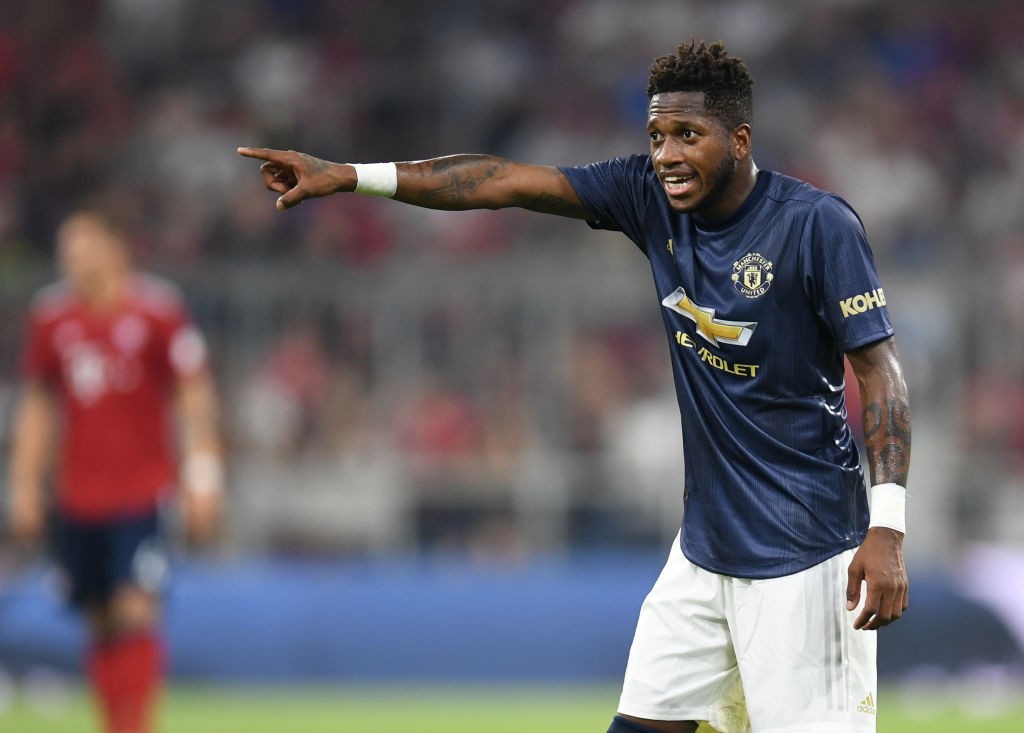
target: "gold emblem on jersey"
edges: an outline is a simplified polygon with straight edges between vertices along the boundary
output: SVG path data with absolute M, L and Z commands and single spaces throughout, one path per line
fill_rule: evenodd
M 731 279 L 737 291 L 746 297 L 751 299 L 760 297 L 768 290 L 774 278 L 772 263 L 759 253 L 749 253 L 734 263 Z
M 679 288 L 662 300 L 662 305 L 684 316 L 696 324 L 698 335 L 718 347 L 722 343 L 746 346 L 750 339 L 757 324 L 756 322 L 732 321 L 717 318 L 715 309 L 698 305 L 691 300 L 683 288 Z

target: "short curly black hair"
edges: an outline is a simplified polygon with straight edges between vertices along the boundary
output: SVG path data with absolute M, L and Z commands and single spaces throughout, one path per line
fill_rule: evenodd
M 709 45 L 691 38 L 690 42 L 680 44 L 675 53 L 657 58 L 651 65 L 647 91 L 648 99 L 657 94 L 673 92 L 703 92 L 705 96 L 705 109 L 720 119 L 730 129 L 752 122 L 752 90 L 753 80 L 744 61 L 728 54 L 722 42 L 718 41 Z

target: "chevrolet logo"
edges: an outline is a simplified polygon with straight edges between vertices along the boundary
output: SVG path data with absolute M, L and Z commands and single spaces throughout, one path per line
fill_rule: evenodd
M 679 287 L 662 301 L 662 305 L 692 320 L 697 325 L 697 333 L 708 341 L 717 346 L 723 343 L 743 346 L 747 345 L 757 324 L 756 322 L 741 322 L 724 320 L 715 318 L 715 310 L 698 305 L 691 301 L 683 288 Z

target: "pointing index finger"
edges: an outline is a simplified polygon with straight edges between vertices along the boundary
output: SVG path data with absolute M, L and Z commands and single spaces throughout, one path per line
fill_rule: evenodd
M 238 147 L 236 152 L 243 156 L 273 162 L 282 162 L 283 158 L 283 151 L 264 148 Z

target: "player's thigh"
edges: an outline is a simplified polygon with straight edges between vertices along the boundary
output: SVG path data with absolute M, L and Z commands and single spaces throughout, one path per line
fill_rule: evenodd
M 110 548 L 107 571 L 110 577 L 113 590 L 110 597 L 111 612 L 116 622 L 123 625 L 144 626 L 154 623 L 159 609 L 159 600 L 168 580 L 170 564 L 168 547 L 158 512 L 154 511 L 120 519 L 110 527 Z
M 738 672 L 724 611 L 721 577 L 696 567 L 682 555 L 677 540 L 674 544 L 665 567 L 642 606 L 629 656 L 618 711 L 623 714 L 646 720 L 679 721 L 707 720 L 725 691 L 738 681 Z
M 51 519 L 51 545 L 54 558 L 60 572 L 62 592 L 69 604 L 79 610 L 85 610 L 101 607 L 109 597 L 112 587 L 107 568 L 108 545 L 104 525 L 100 523 L 83 521 L 65 514 L 58 510 Z
M 755 730 L 767 733 L 840 733 L 874 731 L 876 689 L 875 632 L 855 631 L 852 625 L 857 612 L 845 611 L 847 569 L 854 552 L 850 550 L 807 570 L 781 578 L 759 581 L 734 580 L 729 616 L 750 719 Z

